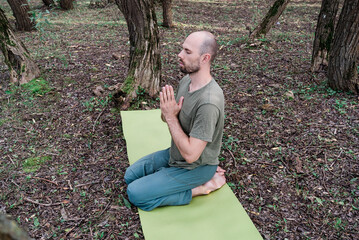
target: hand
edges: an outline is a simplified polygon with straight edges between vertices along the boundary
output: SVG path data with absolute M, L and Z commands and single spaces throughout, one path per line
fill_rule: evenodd
M 160 93 L 160 106 L 162 114 L 166 121 L 170 120 L 177 117 L 182 107 L 184 97 L 182 96 L 177 104 L 174 95 L 173 87 L 169 85 L 165 85 L 167 86 L 163 87 L 161 92 Z

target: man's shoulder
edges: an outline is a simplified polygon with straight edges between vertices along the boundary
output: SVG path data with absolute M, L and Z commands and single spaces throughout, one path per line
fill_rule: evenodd
M 210 99 L 209 100 L 213 99 L 221 101 L 224 101 L 224 94 L 222 89 L 217 82 L 213 79 L 207 91 L 208 91 L 205 96 L 206 96 Z
M 218 94 L 223 95 L 223 91 L 222 89 L 217 82 L 217 80 L 216 82 L 213 78 L 211 86 L 211 90 Z
M 200 107 L 204 105 L 212 105 L 221 110 L 222 109 L 224 109 L 224 96 L 223 91 L 217 83 L 217 82 L 213 80 L 208 86 L 205 91 L 203 91 L 199 99 L 198 103 L 198 107 Z

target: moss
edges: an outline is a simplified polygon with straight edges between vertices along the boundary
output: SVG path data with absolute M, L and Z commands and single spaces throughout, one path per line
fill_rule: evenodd
M 7 51 L 7 45 L 12 46 L 16 46 L 16 43 L 11 40 L 10 37 L 10 33 L 12 30 L 6 17 L 2 9 L 0 7 L 0 15 L 2 22 L 1 20 L 0 27 L 0 37 L 1 49 L 5 58 L 5 63 L 9 68 L 9 70 L 13 69 L 12 65 L 9 59 Z
M 133 90 L 134 92 L 134 79 L 133 75 L 129 73 L 126 79 L 125 80 L 124 84 L 121 90 L 125 93 L 126 93 L 126 95 L 130 94 Z
M 25 160 L 22 165 L 23 167 L 23 171 L 27 173 L 34 172 L 40 169 L 41 165 L 48 161 L 51 161 L 52 159 L 52 157 L 50 156 L 44 156 L 40 157 L 33 157 L 25 159 Z
M 328 23 L 325 27 L 328 32 L 328 34 L 327 38 L 325 42 L 326 50 L 327 48 L 328 52 L 330 51 L 334 35 L 334 22 L 332 21 Z
M 266 29 L 269 22 L 271 18 L 272 18 L 277 14 L 280 7 L 284 4 L 285 0 L 277 0 L 270 9 L 264 19 L 262 23 L 261 24 L 261 29 L 258 33 L 258 35 L 262 34 L 266 34 L 267 33 L 267 29 Z
M 25 72 L 26 68 L 26 65 L 24 63 L 21 67 L 21 74 Z
M 145 51 L 144 49 L 136 48 L 135 49 L 135 54 L 138 55 L 142 55 L 146 52 Z
M 268 16 L 269 18 L 275 16 L 277 14 L 279 7 L 283 5 L 285 1 L 286 0 L 277 0 L 271 8 L 268 13 Z
M 34 79 L 29 82 L 22 85 L 23 88 L 27 90 L 32 94 L 35 95 L 35 94 L 39 95 L 43 95 L 50 91 L 51 91 L 52 88 L 49 85 L 48 81 L 42 78 L 37 78 L 39 79 Z

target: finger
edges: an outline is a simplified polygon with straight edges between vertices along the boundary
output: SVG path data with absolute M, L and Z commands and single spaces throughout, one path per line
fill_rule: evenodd
M 167 96 L 166 87 L 163 87 L 162 89 L 163 101 L 166 101 L 167 100 Z
M 179 109 L 181 109 L 183 104 L 184 98 L 182 95 L 179 100 L 178 105 Z
M 163 105 L 163 92 L 160 92 L 160 105 Z
M 170 100 L 171 100 L 171 95 L 170 86 L 168 85 L 166 85 L 166 89 L 167 99 Z
M 171 101 L 174 101 L 175 100 L 174 91 L 173 87 L 171 86 L 169 86 L 170 98 Z

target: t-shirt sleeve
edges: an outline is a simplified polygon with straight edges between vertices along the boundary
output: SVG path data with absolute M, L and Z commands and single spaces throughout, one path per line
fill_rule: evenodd
M 193 125 L 189 135 L 192 137 L 208 142 L 212 142 L 213 138 L 213 137 L 220 113 L 218 108 L 215 105 L 211 104 L 205 104 L 201 106 L 198 108 Z

